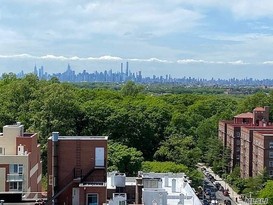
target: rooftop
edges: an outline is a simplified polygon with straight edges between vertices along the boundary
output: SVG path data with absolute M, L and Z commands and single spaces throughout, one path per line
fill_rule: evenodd
M 142 192 L 150 192 L 155 193 L 155 197 L 157 192 L 159 195 L 163 194 L 165 191 L 167 194 L 167 204 L 170 205 L 177 205 L 180 200 L 182 195 L 184 196 L 184 205 L 201 205 L 201 203 L 199 199 L 190 185 L 190 181 L 184 173 L 145 173 L 139 172 L 139 177 L 126 177 L 125 182 L 125 186 L 132 185 L 136 185 L 136 179 L 142 178 L 144 180 L 158 180 L 158 187 L 148 188 L 143 188 Z M 115 187 L 113 184 L 113 179 L 110 177 L 114 176 L 115 172 L 111 172 L 113 173 L 108 173 L 107 182 L 107 188 L 114 189 Z M 154 183 L 152 183 L 153 185 L 154 187 Z
M 265 108 L 261 107 L 257 107 L 252 111 L 262 111 L 260 112 L 265 111 Z
M 249 112 L 245 113 L 242 113 L 235 116 L 233 117 L 236 118 L 253 118 L 253 113 Z
M 58 136 L 58 140 L 107 140 L 108 138 L 108 136 Z M 51 140 L 52 138 L 52 136 L 47 139 Z

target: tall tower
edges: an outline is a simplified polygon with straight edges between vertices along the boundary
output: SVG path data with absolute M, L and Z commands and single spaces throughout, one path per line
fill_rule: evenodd
M 39 70 L 39 79 L 42 79 L 44 74 L 44 67 L 42 65 L 41 68 Z
M 123 74 L 123 63 L 121 63 L 121 74 Z
M 36 63 L 34 69 L 34 73 L 37 77 L 38 75 L 38 71 L 36 65 Z
M 122 82 L 124 80 L 124 76 L 122 75 L 124 75 L 123 70 L 123 63 L 121 63 L 121 68 L 120 81 Z
M 127 60 L 126 65 L 126 77 L 130 76 L 129 75 L 129 64 Z

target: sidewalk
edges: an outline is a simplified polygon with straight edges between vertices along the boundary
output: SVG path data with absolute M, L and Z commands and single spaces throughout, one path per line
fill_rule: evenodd
M 211 169 L 212 168 L 206 167 L 206 169 L 215 179 L 217 181 L 221 184 L 224 188 L 229 190 L 231 200 L 236 204 L 241 205 L 247 205 L 249 204 L 241 200 L 241 196 L 237 193 L 230 187 L 228 183 L 227 183 L 219 176 L 214 173 Z M 236 203 L 236 199 L 237 197 L 237 201 Z

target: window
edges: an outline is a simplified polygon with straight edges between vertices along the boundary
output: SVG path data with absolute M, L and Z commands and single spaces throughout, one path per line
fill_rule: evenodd
M 5 154 L 2 152 L 4 152 L 2 147 L 0 147 L 0 155 L 1 155 Z
M 273 170 L 270 170 L 269 173 L 270 176 L 273 176 Z
M 98 205 L 98 195 L 96 194 L 88 194 L 87 197 L 87 205 Z
M 126 205 L 126 201 L 119 201 L 119 205 Z
M 273 142 L 269 142 L 269 147 L 270 149 L 273 148 Z
M 270 151 L 269 154 L 269 158 L 273 158 L 273 151 Z
M 236 141 L 236 145 L 240 145 L 240 139 L 237 139 Z
M 11 182 L 10 181 L 9 186 L 10 191 L 22 191 L 22 182 Z
M 95 166 L 98 167 L 103 167 L 106 165 L 104 164 L 105 156 L 104 147 L 96 147 L 95 150 Z
M 23 174 L 23 164 L 10 164 L 10 165 L 9 169 L 10 167 L 9 173 L 12 174 Z
M 269 161 L 269 167 L 273 167 L 273 161 Z

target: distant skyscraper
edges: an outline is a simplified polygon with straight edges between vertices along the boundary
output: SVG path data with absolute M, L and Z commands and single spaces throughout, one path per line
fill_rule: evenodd
M 130 76 L 129 75 L 129 65 L 127 60 L 126 65 L 126 77 Z
M 38 75 L 38 71 L 36 65 L 36 63 L 34 69 L 34 73 L 37 77 Z
M 67 71 L 71 71 L 71 67 L 70 64 L 68 64 L 67 69 Z
M 123 63 L 121 63 L 121 74 L 123 74 Z
M 39 76 L 37 76 L 41 79 L 42 79 L 44 74 L 44 69 L 42 65 L 41 68 L 39 70 Z

